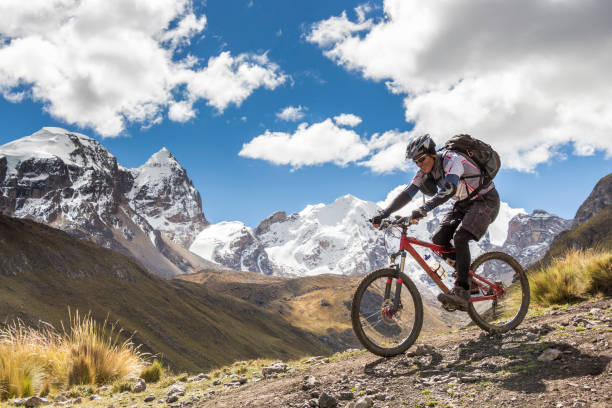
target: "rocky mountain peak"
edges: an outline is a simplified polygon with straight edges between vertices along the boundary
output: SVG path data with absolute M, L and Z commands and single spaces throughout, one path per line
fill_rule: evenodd
M 283 211 L 279 211 L 274 213 L 262 221 L 254 231 L 254 234 L 257 236 L 261 235 L 269 231 L 271 225 L 282 222 L 286 221 L 287 219 L 286 213 Z
M 116 158 L 99 142 L 88 136 L 58 128 L 45 127 L 31 135 L 0 146 L 0 212 L 19 218 L 30 218 L 63 230 L 76 237 L 89 239 L 103 246 L 131 255 L 160 275 L 172 276 L 185 271 L 191 271 L 192 262 L 183 259 L 179 252 L 192 257 L 186 249 L 197 234 L 207 223 L 202 212 L 201 198 L 185 171 L 167 149 L 162 149 L 138 169 L 127 169 L 118 165 Z M 175 247 L 168 239 L 183 248 Z
M 545 254 L 553 241 L 560 233 L 571 228 L 572 220 L 567 220 L 542 210 L 534 210 L 532 214 L 518 214 L 511 219 L 508 225 L 507 239 L 503 245 L 503 250 L 511 254 L 520 262 L 523 267 L 527 267 L 541 259 Z
M 165 146 L 157 152 L 153 154 L 141 168 L 161 167 L 170 168 L 174 168 L 178 170 L 184 170 L 177 160 L 167 148 Z
M 44 127 L 33 134 L 6 144 L 0 147 L 3 156 L 7 157 L 8 172 L 16 173 L 21 163 L 31 160 L 41 160 L 49 162 L 60 161 L 67 166 L 93 169 L 107 173 L 113 173 L 117 171 L 117 159 L 97 141 L 85 135 L 54 127 Z
M 585 222 L 601 210 L 608 207 L 612 207 L 612 174 L 609 174 L 601 179 L 596 185 L 589 196 L 579 208 L 574 219 L 573 227 L 577 226 Z
M 138 168 L 129 170 L 133 177 L 133 184 L 130 190 L 126 193 L 131 207 L 140 214 L 156 229 L 164 233 L 173 241 L 185 248 L 189 247 L 197 234 L 208 224 L 202 211 L 202 201 L 199 193 L 188 176 L 186 171 L 166 147 L 151 156 L 147 162 Z

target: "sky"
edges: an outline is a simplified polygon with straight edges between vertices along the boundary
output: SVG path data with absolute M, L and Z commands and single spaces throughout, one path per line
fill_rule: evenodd
M 299 212 L 308 204 L 329 203 L 346 194 L 378 203 L 397 185 L 409 183 L 416 168 L 403 160 L 409 138 L 429 132 L 439 146 L 453 134 L 468 133 L 491 144 L 500 153 L 503 166 L 495 181 L 503 202 L 528 210 L 541 209 L 571 219 L 599 179 L 612 172 L 612 88 L 609 71 L 612 59 L 612 2 L 605 0 L 428 0 L 327 1 L 233 0 L 218 1 L 156 0 L 3 0 L 0 4 L 0 145 L 33 133 L 44 126 L 60 127 L 96 138 L 127 168 L 138 167 L 163 147 L 168 148 L 185 169 L 202 196 L 204 214 L 211 223 L 237 219 L 252 227 L 276 211 Z

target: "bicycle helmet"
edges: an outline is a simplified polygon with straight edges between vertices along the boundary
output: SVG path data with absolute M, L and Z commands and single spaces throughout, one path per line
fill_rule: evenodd
M 413 160 L 420 155 L 425 153 L 432 154 L 436 154 L 435 146 L 435 142 L 431 138 L 429 134 L 418 136 L 412 139 L 409 143 L 406 150 L 406 160 Z

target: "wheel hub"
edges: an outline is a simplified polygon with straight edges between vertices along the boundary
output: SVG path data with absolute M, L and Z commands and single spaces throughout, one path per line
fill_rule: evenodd
M 381 307 L 381 317 L 383 322 L 387 325 L 395 325 L 398 318 L 400 318 L 401 312 L 401 306 L 397 311 L 393 312 L 393 300 L 385 300 Z

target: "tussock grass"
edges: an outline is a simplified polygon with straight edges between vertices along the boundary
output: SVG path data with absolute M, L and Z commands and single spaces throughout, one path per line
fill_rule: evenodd
M 90 315 L 80 316 L 77 311 L 74 315 L 69 314 L 69 326 L 60 332 L 48 324 L 36 329 L 29 327 L 20 321 L 12 322 L 0 330 L 0 400 L 37 395 L 46 395 L 53 389 L 67 389 L 73 385 L 87 384 L 100 385 L 135 377 L 142 371 L 143 363 L 139 350 L 130 340 L 120 341 L 120 331 L 106 320 L 101 326 Z
M 80 318 L 78 312 L 71 319 L 70 330 L 64 330 L 63 342 L 70 351 L 70 357 L 72 369 L 71 373 L 77 373 L 73 378 L 69 376 L 69 384 L 106 384 L 119 379 L 127 378 L 141 372 L 143 366 L 138 346 L 134 345 L 130 339 L 121 341 L 121 330 L 114 324 L 109 324 L 108 319 L 101 325 L 94 320 L 90 315 Z
M 531 298 L 536 305 L 544 307 L 577 301 L 596 295 L 612 295 L 612 252 L 604 250 L 574 250 L 567 251 L 563 256 L 554 259 L 549 265 L 534 271 L 528 275 L 531 289 Z
M 163 372 L 163 368 L 161 364 L 158 360 L 154 360 L 152 364 L 144 368 L 140 375 L 140 378 L 144 379 L 146 383 L 155 383 L 159 381 L 161 377 Z

